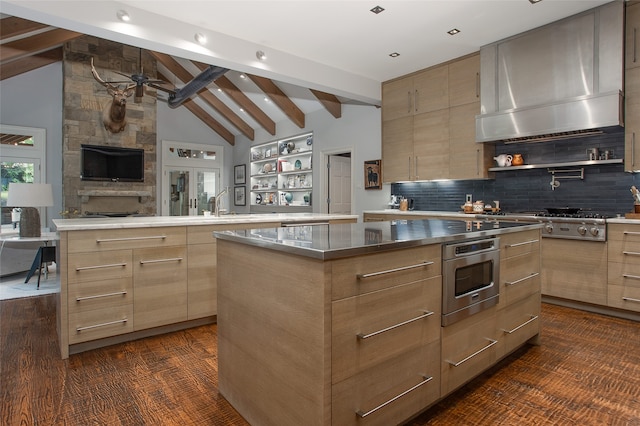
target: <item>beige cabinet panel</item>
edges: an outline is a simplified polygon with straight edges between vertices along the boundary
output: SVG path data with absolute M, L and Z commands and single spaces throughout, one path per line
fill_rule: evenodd
M 625 167 L 625 171 L 629 171 L 640 170 L 640 66 L 635 68 L 627 69 L 625 73 Z
M 503 348 L 504 352 L 502 356 L 507 355 L 536 335 L 540 334 L 540 318 L 541 301 L 540 292 L 535 294 L 514 304 L 509 305 L 506 309 L 499 311 L 498 316 L 498 324 L 503 334 L 502 339 L 504 343 Z
M 478 53 L 473 55 L 453 62 L 449 64 L 449 107 L 453 107 L 480 101 L 480 54 Z
M 419 114 L 414 117 L 413 143 L 414 165 L 414 180 L 420 180 L 437 179 L 449 176 L 450 149 L 449 142 L 449 109 L 441 109 L 435 111 Z
M 138 249 L 134 251 L 134 314 L 135 318 L 134 329 L 138 330 L 175 323 L 187 320 L 187 263 L 185 246 Z
M 413 109 L 414 101 L 413 76 L 403 78 L 382 84 L 382 104 L 383 102 L 382 117 L 383 121 L 394 120 L 398 118 L 407 117 L 413 115 Z
M 628 2 L 626 8 L 626 44 L 625 65 L 627 69 L 632 68 L 640 67 L 640 2 Z
M 118 306 L 108 306 L 85 311 L 69 313 L 69 343 L 74 344 L 131 332 L 133 331 L 133 304 L 121 304 Z
M 69 285 L 79 282 L 91 282 L 89 281 L 131 277 L 133 272 L 132 255 L 132 250 L 116 250 L 94 253 L 74 253 L 69 255 L 67 264 L 68 268 L 67 277 Z
M 449 127 L 450 131 L 449 150 L 450 154 L 449 171 L 450 178 L 455 179 L 477 179 L 489 177 L 488 169 L 492 166 L 495 149 L 495 145 L 488 143 L 477 143 L 475 140 L 475 116 L 480 113 L 480 106 L 479 101 L 450 108 L 449 113 Z
M 420 114 L 438 110 L 449 108 L 449 96 L 448 92 L 449 82 L 448 65 L 441 65 L 430 68 L 415 75 L 414 80 L 414 95 L 415 99 L 414 114 Z
M 184 245 L 186 242 L 186 232 L 185 227 L 150 227 L 136 228 L 135 230 L 127 229 L 109 229 L 78 231 L 68 232 L 68 239 L 69 253 L 81 253 L 95 251 L 100 251 L 117 250 L 150 247 L 157 247 L 177 245 Z
M 384 122 L 382 129 L 382 152 L 383 182 L 389 182 L 406 181 L 412 179 L 413 161 L 413 117 L 411 116 Z
M 608 306 L 633 311 L 640 312 L 640 225 L 612 224 L 608 228 Z

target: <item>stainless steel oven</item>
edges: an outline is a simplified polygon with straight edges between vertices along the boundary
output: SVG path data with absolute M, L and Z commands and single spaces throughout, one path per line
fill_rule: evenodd
M 500 258 L 499 243 L 499 237 L 476 240 L 467 240 L 443 245 L 443 289 L 442 326 L 447 326 L 497 304 L 499 296 L 499 262 Z

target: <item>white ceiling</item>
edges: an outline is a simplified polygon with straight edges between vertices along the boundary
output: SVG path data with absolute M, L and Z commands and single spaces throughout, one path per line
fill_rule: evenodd
M 80 1 L 68 0 L 0 0 L 0 12 L 96 36 L 178 56 L 255 74 L 291 84 L 314 88 L 359 101 L 379 104 L 381 82 L 476 51 L 482 46 L 545 24 L 610 2 L 610 0 L 544 0 L 534 6 L 527 0 L 353 0 L 331 1 L 315 0 L 279 1 L 257 0 L 124 0 L 119 2 L 107 0 Z M 125 9 L 131 16 L 131 23 L 118 22 L 115 12 Z M 196 31 L 205 34 L 209 40 L 205 46 L 198 45 L 193 38 Z M 263 50 L 269 57 L 263 63 L 256 59 L 256 50 Z M 377 15 L 369 10 L 378 5 L 386 9 Z M 462 32 L 454 37 L 446 33 L 455 27 Z M 392 51 L 401 54 L 396 58 L 389 57 Z

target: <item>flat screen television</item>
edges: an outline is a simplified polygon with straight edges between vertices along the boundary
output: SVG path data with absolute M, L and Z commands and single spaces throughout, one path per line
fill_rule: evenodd
M 82 144 L 81 147 L 81 180 L 124 182 L 144 182 L 144 150 L 142 149 L 89 145 Z

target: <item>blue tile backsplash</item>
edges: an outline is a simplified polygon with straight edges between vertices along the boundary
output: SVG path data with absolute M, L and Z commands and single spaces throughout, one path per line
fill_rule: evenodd
M 514 170 L 494 172 L 495 179 L 400 183 L 392 184 L 391 194 L 414 198 L 414 210 L 458 211 L 465 200 L 465 194 L 472 194 L 474 201 L 482 200 L 493 205 L 495 200 L 499 200 L 502 212 L 521 212 L 542 211 L 549 207 L 574 207 L 609 216 L 613 216 L 633 211 L 633 202 L 630 190 L 631 185 L 640 186 L 640 176 L 624 172 L 624 164 L 584 166 L 584 179 L 559 179 L 560 186 L 552 190 L 551 184 L 552 176 L 547 169 Z M 498 143 L 496 147 L 496 154 L 522 154 L 526 164 L 545 164 L 589 160 L 587 149 L 597 147 L 601 151 L 612 150 L 615 158 L 624 158 L 624 133 L 621 129 L 602 135 L 550 142 L 508 144 Z M 580 167 L 568 166 L 561 169 L 578 169 L 573 173 L 557 173 L 556 177 L 579 174 Z

